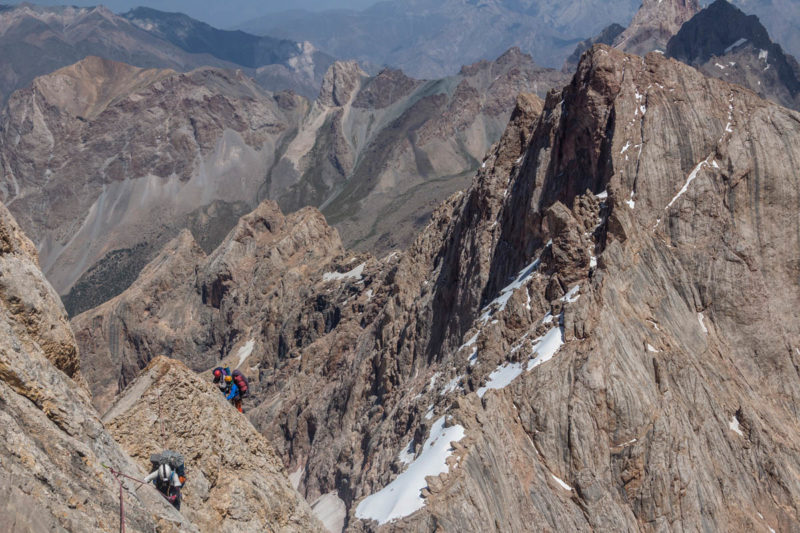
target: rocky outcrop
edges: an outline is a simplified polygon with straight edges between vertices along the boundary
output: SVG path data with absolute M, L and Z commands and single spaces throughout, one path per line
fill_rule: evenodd
M 339 501 L 346 507 L 345 529 L 356 531 L 508 530 L 553 529 L 588 530 L 795 530 L 800 515 L 794 472 L 800 468 L 795 405 L 800 382 L 794 369 L 800 352 L 800 325 L 792 317 L 798 301 L 797 170 L 800 123 L 797 114 L 661 55 L 631 56 L 604 45 L 587 51 L 571 84 L 549 95 L 538 118 L 536 99 L 521 98 L 503 140 L 489 152 L 470 189 L 445 201 L 407 251 L 378 260 L 355 255 L 308 263 L 302 277 L 253 274 L 248 293 L 221 279 L 203 306 L 227 310 L 230 319 L 215 337 L 227 340 L 223 361 L 241 363 L 254 380 L 250 419 L 275 446 L 308 501 Z M 258 264 L 254 248 L 237 259 L 243 271 Z M 185 313 L 195 315 L 205 309 L 188 300 Z M 279 257 L 279 245 L 258 252 Z
M 61 302 L 38 268 L 35 250 L 6 209 L 0 203 L 0 437 L 0 507 L 4 531 L 115 531 L 119 526 L 119 488 L 106 466 L 140 477 L 141 471 L 107 433 L 81 384 L 76 347 Z M 136 532 L 167 531 L 197 531 L 153 491 L 139 489 L 126 481 L 124 492 L 127 530 Z
M 15 93 L 5 110 L 0 138 L 0 166 L 3 170 L 2 197 L 40 249 L 43 270 L 60 294 L 67 294 L 77 285 L 77 291 L 65 299 L 72 313 L 97 305 L 127 287 L 144 264 L 183 227 L 191 227 L 200 213 L 228 231 L 251 207 L 276 148 L 304 112 L 304 101 L 296 96 L 278 100 L 240 73 L 209 69 L 183 74 L 160 70 L 144 70 L 92 56 L 72 66 L 36 80 L 30 88 Z M 82 284 L 89 269 L 107 265 L 104 285 Z
M 288 345 L 294 347 L 295 335 L 285 313 L 305 297 L 303 287 L 308 274 L 344 252 L 338 234 L 328 226 L 318 211 L 308 208 L 284 217 L 274 202 L 266 201 L 242 219 L 209 257 L 198 246 L 189 232 L 185 231 L 167 245 L 143 271 L 135 283 L 121 295 L 73 319 L 73 326 L 82 349 L 83 363 L 95 404 L 104 412 L 116 396 L 155 356 L 164 355 L 183 361 L 197 371 L 214 367 L 222 356 L 249 343 L 249 352 L 263 350 L 262 337 L 277 335 L 286 340 L 287 347 L 273 351 L 275 360 L 287 357 Z M 318 305 L 321 312 L 336 314 L 322 300 Z M 244 321 L 251 325 L 234 333 L 230 328 L 240 328 Z M 269 305 L 264 300 L 265 295 L 271 299 Z
M 200 531 L 285 532 L 322 532 L 322 526 L 314 517 L 310 507 L 291 485 L 281 461 L 267 441 L 254 429 L 247 419 L 236 411 L 209 380 L 196 374 L 180 362 L 159 356 L 152 361 L 118 399 L 103 418 L 108 430 L 128 453 L 144 468 L 149 468 L 149 456 L 166 448 L 181 451 L 187 462 L 187 482 L 183 490 L 181 511 Z
M 613 46 L 629 53 L 643 55 L 649 52 L 658 50 L 665 51 L 669 39 L 677 33 L 685 22 L 689 20 L 701 9 L 697 0 L 644 0 L 629 26 L 614 41 Z
M 666 51 L 667 55 L 691 65 L 708 75 L 745 86 L 763 97 L 785 106 L 796 109 L 800 108 L 800 70 L 795 59 L 783 53 L 781 46 L 772 42 L 766 30 L 755 16 L 749 16 L 724 0 L 717 0 L 683 25 L 678 33 L 669 41 Z
M 339 107 L 348 104 L 362 84 L 363 80 L 367 75 L 359 66 L 356 61 L 337 61 L 328 70 L 323 80 L 319 95 L 317 100 L 322 106 L 333 107 Z
M 561 71 L 568 73 L 572 73 L 576 70 L 582 55 L 586 51 L 596 44 L 601 44 L 612 45 L 619 35 L 625 31 L 625 28 L 618 24 L 614 23 L 606 27 L 597 35 L 581 41 L 576 47 L 572 54 L 567 58 Z

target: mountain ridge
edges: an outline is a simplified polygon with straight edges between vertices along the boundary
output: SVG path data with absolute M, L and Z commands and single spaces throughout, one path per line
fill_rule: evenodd
M 252 279 L 253 249 L 278 261 L 281 246 L 247 247 L 264 225 L 252 219 L 240 228 L 246 237 L 233 255 L 179 291 L 205 290 L 207 304 L 193 297 L 187 317 L 210 312 L 219 328 L 212 343 L 187 348 L 184 354 L 217 353 L 251 372 L 256 406 L 249 411 L 252 422 L 271 439 L 308 500 L 334 492 L 347 509 L 345 527 L 353 531 L 529 529 L 530 524 L 579 530 L 658 527 L 733 529 L 791 528 L 799 513 L 791 479 L 800 459 L 794 435 L 800 432 L 791 407 L 799 383 L 793 369 L 800 345 L 798 322 L 773 318 L 790 315 L 798 298 L 796 252 L 800 243 L 789 220 L 797 217 L 796 145 L 779 141 L 800 136 L 798 114 L 766 101 L 747 89 L 704 76 L 694 69 L 655 53 L 640 58 L 597 44 L 585 53 L 575 76 L 563 90 L 550 92 L 540 113 L 535 99 L 519 101 L 502 141 L 491 149 L 470 188 L 447 199 L 406 251 L 381 258 L 321 249 L 319 239 L 302 238 L 292 244 L 324 255 L 300 275 L 279 276 L 269 263 Z M 391 524 L 366 502 L 368 497 L 395 498 L 422 503 Z M 429 441 L 449 427 L 462 436 L 440 460 L 444 470 L 427 470 Z M 81 338 L 93 319 L 74 324 Z M 782 242 L 786 248 L 763 247 L 758 242 Z

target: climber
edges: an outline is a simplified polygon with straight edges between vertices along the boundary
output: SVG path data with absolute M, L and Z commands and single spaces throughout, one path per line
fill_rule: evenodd
M 241 396 L 239 387 L 237 385 L 233 380 L 232 376 L 228 375 L 223 379 L 227 385 L 226 390 L 227 393 L 226 400 L 230 401 L 237 409 L 239 412 L 243 413 Z
M 178 455 L 181 459 L 181 468 L 174 469 L 170 466 L 169 459 L 162 459 L 161 454 L 157 454 L 158 458 L 155 462 L 151 456 L 151 462 L 158 465 L 144 480 L 145 483 L 153 482 L 156 487 L 177 510 L 180 510 L 181 502 L 181 489 L 185 481 L 185 477 L 179 473 L 182 469 L 182 456 Z
M 213 370 L 213 383 L 217 384 L 221 382 L 224 377 L 231 374 L 230 369 L 226 368 L 218 367 Z

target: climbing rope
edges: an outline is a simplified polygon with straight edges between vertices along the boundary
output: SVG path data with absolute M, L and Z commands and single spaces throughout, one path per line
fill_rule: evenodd
M 115 469 L 104 464 L 102 464 L 103 467 L 109 470 L 119 484 L 120 519 L 120 533 L 125 533 L 125 523 L 124 500 L 123 488 L 124 484 L 122 478 L 126 478 L 134 481 L 142 485 L 146 484 L 144 482 L 138 479 L 134 478 L 116 470 Z
M 163 425 L 161 413 L 162 412 L 161 407 L 161 390 L 159 386 L 158 393 L 158 420 L 160 428 L 161 440 L 161 448 L 164 449 L 166 448 L 166 440 Z
M 124 505 L 123 496 L 123 486 L 124 488 L 123 478 L 131 480 L 137 483 L 141 486 L 148 484 L 143 481 L 125 474 L 105 464 L 101 463 L 104 468 L 108 469 L 115 478 L 119 485 L 120 495 L 119 493 L 120 503 L 120 533 L 125 533 Z M 172 504 L 167 496 L 160 491 L 155 491 L 160 495 L 168 502 Z M 137 497 L 137 501 L 141 502 Z

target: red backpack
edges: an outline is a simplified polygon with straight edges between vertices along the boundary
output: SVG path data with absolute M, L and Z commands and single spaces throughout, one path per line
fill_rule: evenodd
M 245 376 L 237 369 L 232 372 L 232 377 L 233 381 L 239 389 L 239 393 L 241 397 L 245 397 L 248 393 L 248 382 Z

